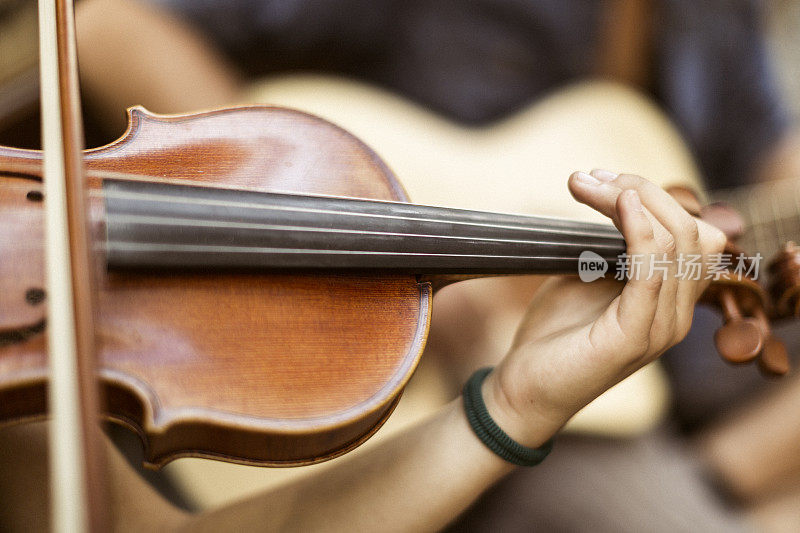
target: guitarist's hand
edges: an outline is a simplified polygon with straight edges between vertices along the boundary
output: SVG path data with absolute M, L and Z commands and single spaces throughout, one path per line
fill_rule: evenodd
M 696 301 L 709 282 L 704 280 L 708 261 L 704 260 L 701 276 L 678 277 L 676 257 L 722 253 L 726 240 L 721 231 L 692 217 L 665 191 L 640 177 L 593 170 L 591 175 L 576 173 L 570 177 L 569 188 L 576 199 L 609 217 L 626 238 L 628 255 L 643 258 L 639 274 L 624 284 L 611 280 L 600 280 L 586 284 L 575 278 L 552 279 L 538 292 L 519 328 L 511 351 L 484 383 L 483 394 L 488 408 L 500 427 L 521 443 L 536 447 L 554 433 L 575 413 L 609 388 L 658 356 L 685 336 L 689 330 Z M 654 257 L 661 261 L 665 254 L 670 264 L 666 277 L 658 269 L 650 276 L 649 261 Z

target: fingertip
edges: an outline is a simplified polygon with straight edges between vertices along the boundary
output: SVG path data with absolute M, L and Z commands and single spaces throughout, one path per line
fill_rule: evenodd
M 616 207 L 619 195 L 621 190 L 609 183 L 603 182 L 584 172 L 575 172 L 569 178 L 568 185 L 571 195 L 579 202 L 586 205 L 617 222 L 617 211 Z
M 586 204 L 591 203 L 598 193 L 600 182 L 588 174 L 578 171 L 570 175 L 568 182 L 568 188 L 573 197 L 580 202 Z
M 728 236 L 721 230 L 717 227 L 701 219 L 695 219 L 698 233 L 700 247 L 703 253 L 714 254 L 722 253 L 725 249 L 728 243 Z
M 587 186 L 594 187 L 598 186 L 602 182 L 590 174 L 580 171 L 573 173 L 570 177 L 570 182 L 583 186 Z
M 617 178 L 620 174 L 614 172 L 602 169 L 593 169 L 590 173 L 592 176 L 601 181 L 612 181 Z

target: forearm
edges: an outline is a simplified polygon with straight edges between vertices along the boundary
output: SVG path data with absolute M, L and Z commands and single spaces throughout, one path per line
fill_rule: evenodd
M 77 35 L 82 86 L 89 94 L 91 101 L 110 128 L 121 131 L 125 124 L 124 110 L 129 106 L 142 105 L 153 112 L 166 113 L 190 112 L 223 105 L 236 99 L 240 86 L 238 74 L 203 37 L 186 23 L 146 3 L 133 0 L 87 0 L 78 4 L 76 11 Z
M 370 450 L 317 475 L 267 493 L 194 517 L 187 525 L 188 530 L 215 531 L 223 529 L 239 530 L 356 531 L 413 531 L 442 528 L 475 500 L 481 492 L 513 468 L 483 445 L 473 433 L 465 417 L 461 403 L 457 400 L 447 405 L 433 416 Z M 551 436 L 552 430 L 543 428 L 540 439 L 543 443 Z
M 742 499 L 750 503 L 763 501 L 772 493 L 779 492 L 797 483 L 800 478 L 800 417 L 796 408 L 800 403 L 800 376 L 794 375 L 789 381 L 741 409 L 730 414 L 704 432 L 699 439 L 700 452 L 718 477 L 724 481 L 728 489 Z

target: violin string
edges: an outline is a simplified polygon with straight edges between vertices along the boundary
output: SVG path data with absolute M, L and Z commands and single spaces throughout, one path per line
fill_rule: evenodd
M 247 202 L 237 202 L 225 200 L 205 199 L 150 193 L 142 193 L 126 191 L 105 191 L 104 197 L 118 199 L 134 199 L 165 203 L 176 203 L 223 207 L 231 207 L 264 210 L 349 216 L 433 223 L 462 225 L 485 228 L 526 231 L 544 233 L 561 234 L 572 237 L 589 237 L 605 239 L 618 239 L 622 236 L 617 230 L 610 226 L 597 225 L 597 229 L 593 231 L 563 229 L 548 227 L 534 227 L 451 220 L 420 217 L 413 217 L 389 214 L 367 213 L 352 211 L 344 211 L 294 206 L 284 206 Z M 534 220 L 539 217 L 525 217 Z
M 749 212 L 754 222 L 762 217 L 753 216 L 758 209 L 754 209 L 754 198 L 760 198 L 764 196 L 764 184 L 759 183 L 728 189 L 721 189 L 714 192 L 713 196 L 715 200 L 721 200 L 734 206 L 740 213 Z M 158 176 L 92 169 L 88 169 L 86 173 L 87 177 L 92 177 L 110 179 L 120 179 L 132 181 L 166 183 L 187 186 L 187 180 L 182 178 L 168 178 L 164 176 Z M 41 161 L 31 162 L 12 162 L 9 171 L 38 176 L 41 172 Z M 789 184 L 789 189 L 794 192 L 796 213 L 794 217 L 800 226 L 800 190 L 796 185 L 796 179 L 790 178 L 779 182 L 770 182 L 774 185 L 783 184 Z M 234 187 L 226 187 L 225 184 L 207 183 L 192 181 L 190 186 L 208 188 L 232 190 L 242 190 Z M 90 190 L 90 195 L 103 197 L 104 193 Z M 763 242 L 763 233 L 755 240 Z M 545 219 L 552 217 L 540 216 Z M 560 219 L 552 216 L 555 221 Z M 744 202 L 738 199 L 744 197 Z M 373 200 L 379 202 L 383 200 Z
M 490 228 L 559 233 L 574 236 L 622 238 L 620 234 L 613 226 L 593 223 L 579 222 L 541 215 L 515 215 L 524 218 L 536 219 L 540 221 L 567 222 L 584 226 L 593 226 L 593 231 L 576 233 L 572 230 L 559 230 L 555 228 L 531 228 L 523 226 L 514 226 L 461 221 L 452 221 L 401 216 L 340 211 L 293 208 L 282 208 L 287 211 L 308 212 L 361 216 L 440 223 L 450 223 Z M 172 179 L 161 176 L 151 176 L 144 174 L 134 174 L 111 171 L 87 170 L 87 176 L 108 179 L 116 179 L 149 183 L 172 184 L 187 187 L 187 180 L 179 178 Z M 180 201 L 184 203 L 196 203 L 209 205 L 209 201 L 199 201 L 193 198 L 167 195 L 149 195 L 145 198 L 144 194 L 136 193 L 139 198 L 161 201 Z M 262 209 L 281 209 L 275 206 L 266 206 L 262 204 L 217 201 L 212 201 L 213 205 Z M 15 163 L 11 171 L 34 174 L 40 170 L 40 164 Z M 199 182 L 192 182 L 190 186 L 198 188 L 219 189 L 242 192 L 242 189 L 216 184 L 206 184 Z M 110 196 L 108 191 L 90 190 L 89 197 L 107 198 Z M 408 203 L 369 199 L 370 202 L 384 203 L 394 203 L 404 206 L 417 205 Z M 116 191 L 112 197 L 123 199 L 127 197 Z M 338 198 L 334 196 L 309 195 L 327 198 Z
M 250 191 L 237 187 L 229 187 L 224 184 L 208 183 L 188 180 L 184 178 L 168 178 L 161 176 L 152 176 L 141 174 L 132 174 L 110 171 L 89 170 L 86 175 L 115 180 L 134 181 L 145 183 L 168 184 L 197 189 L 216 189 L 235 192 L 253 192 L 265 194 L 277 194 L 291 196 L 302 196 L 338 200 L 342 199 L 383 204 L 395 204 L 406 207 L 414 206 L 439 208 L 440 207 L 392 200 L 356 198 L 345 198 L 341 196 L 312 193 L 305 194 L 288 191 L 274 191 L 270 192 L 260 191 Z M 541 221 L 566 222 L 588 226 L 595 226 L 597 231 L 607 231 L 613 233 L 617 232 L 613 226 L 607 224 L 573 221 L 555 216 L 539 215 L 514 214 L 522 218 L 537 219 Z M 89 195 L 93 197 L 106 197 L 107 191 L 90 190 Z M 165 195 L 169 198 L 184 198 L 179 195 L 171 196 Z M 469 211 L 463 209 L 451 208 L 458 211 Z
M 200 219 L 183 219 L 142 215 L 125 214 L 127 215 L 112 215 L 109 220 L 113 219 L 115 223 L 172 227 L 198 227 L 244 229 L 249 229 L 271 231 L 293 231 L 302 232 L 381 236 L 480 241 L 486 242 L 545 246 L 550 245 L 580 247 L 587 248 L 587 243 L 563 242 L 553 242 L 549 241 L 463 236 L 390 232 L 384 231 L 331 228 L 308 226 L 298 226 L 241 222 L 204 220 Z M 618 244 L 591 244 L 592 248 L 617 250 L 622 243 L 621 235 Z
M 158 244 L 142 242 L 114 242 L 95 246 L 96 250 L 104 251 L 153 252 L 184 253 L 238 253 L 284 255 L 335 255 L 368 256 L 430 257 L 505 259 L 562 261 L 577 261 L 578 257 L 558 256 L 527 256 L 484 254 L 434 253 L 420 252 L 396 252 L 374 251 L 287 248 L 222 245 L 168 244 Z M 603 258 L 612 261 L 618 259 L 614 256 Z

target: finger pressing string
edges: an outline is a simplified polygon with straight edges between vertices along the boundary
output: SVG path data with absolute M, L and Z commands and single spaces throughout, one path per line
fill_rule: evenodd
M 650 276 L 632 275 L 628 281 L 619 297 L 616 313 L 616 318 L 622 330 L 628 333 L 633 337 L 647 339 L 657 309 L 662 279 L 658 276 Z M 652 257 L 657 251 L 657 245 L 654 234 L 653 224 L 646 214 L 637 192 L 629 189 L 620 194 L 616 206 L 623 235 L 628 245 L 628 256 Z

